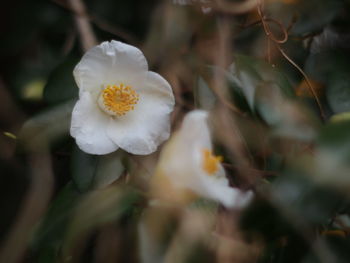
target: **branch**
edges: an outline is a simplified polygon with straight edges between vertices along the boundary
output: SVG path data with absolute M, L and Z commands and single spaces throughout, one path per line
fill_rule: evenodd
M 75 16 L 74 16 L 76 24 L 81 40 L 81 44 L 83 48 L 84 51 L 86 51 L 97 44 L 97 41 L 94 34 L 90 24 L 89 21 L 84 4 L 81 0 L 68 0 L 68 2 L 70 6 L 75 13 Z

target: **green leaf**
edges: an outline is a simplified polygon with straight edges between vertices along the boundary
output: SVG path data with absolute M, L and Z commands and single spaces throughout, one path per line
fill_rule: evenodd
M 288 219 L 293 221 L 295 216 L 295 223 L 298 224 L 304 221 L 311 224 L 327 224 L 332 216 L 334 216 L 339 209 L 341 204 L 341 196 L 335 192 L 324 187 L 318 185 L 307 177 L 302 175 L 302 171 L 288 171 L 285 175 L 280 177 L 274 181 L 272 190 L 274 199 L 276 203 L 282 211 L 286 212 L 285 216 L 292 216 Z
M 123 172 L 125 170 L 121 160 L 121 156 L 119 152 L 112 153 L 107 155 L 100 156 L 87 154 L 76 147 L 73 152 L 71 165 L 72 177 L 74 182 L 79 190 L 83 192 L 94 189 L 102 188 L 110 184 L 119 178 Z
M 251 109 L 255 108 L 256 93 L 261 86 L 267 83 L 274 85 L 279 88 L 282 93 L 288 97 L 293 97 L 294 95 L 293 89 L 285 75 L 280 72 L 279 70 L 263 60 L 247 56 L 241 55 L 236 55 L 234 58 L 234 63 L 230 67 L 229 72 L 232 74 L 229 80 L 235 85 L 232 86 L 241 90 L 245 97 Z
M 350 161 L 350 120 L 347 120 L 339 122 L 329 124 L 322 129 L 320 135 L 318 139 L 318 143 L 320 150 L 329 152 L 332 156 L 332 158 L 338 158 L 346 162 Z
M 102 156 L 98 156 L 98 168 L 95 175 L 93 182 L 94 189 L 95 188 L 103 188 L 109 185 L 119 178 L 125 170 L 125 168 L 122 162 L 122 157 L 120 152 L 117 152 Z
M 54 263 L 59 262 L 58 257 L 58 252 L 56 248 L 50 247 L 51 248 L 46 248 L 41 250 L 39 255 L 38 256 L 37 260 L 34 262 L 41 263 Z
M 304 69 L 307 75 L 313 80 L 326 84 L 328 83 L 328 77 L 330 73 L 334 70 L 338 70 L 343 67 L 343 62 L 347 63 L 342 59 L 343 55 L 341 52 L 335 51 L 326 51 L 321 53 L 312 54 L 307 58 Z
M 124 187 L 117 186 L 113 186 L 105 189 L 90 192 L 80 203 L 77 209 L 74 217 L 69 226 L 65 240 L 63 252 L 66 256 L 70 256 L 70 251 L 80 236 L 88 234 L 92 230 L 101 225 L 118 220 L 122 216 L 129 213 L 130 211 L 134 209 L 135 205 L 140 199 L 139 193 L 133 189 L 123 186 Z
M 251 109 L 259 113 L 264 121 L 273 128 L 272 133 L 274 135 L 294 138 L 299 140 L 308 141 L 312 140 L 316 134 L 315 130 L 316 122 L 308 110 L 302 104 L 298 103 L 295 97 L 293 89 L 286 76 L 276 68 L 263 60 L 258 59 L 247 56 L 237 55 L 234 61 L 230 68 L 231 76 L 230 80 L 234 83 L 233 88 L 241 90 L 245 97 Z
M 343 5 L 343 0 L 325 0 L 321 1 L 315 0 L 310 0 L 306 1 L 294 1 L 290 2 L 282 3 L 282 1 L 274 1 L 270 4 L 266 5 L 266 13 L 271 17 L 276 20 L 282 22 L 286 27 L 291 22 L 294 15 L 296 18 L 296 22 L 292 28 L 290 33 L 299 35 L 317 31 L 321 30 L 325 26 L 333 20 L 341 9 Z
M 75 101 L 70 101 L 48 109 L 26 121 L 22 128 L 20 133 L 19 140 L 24 143 L 25 146 L 29 147 L 33 150 L 37 151 L 48 146 L 48 144 L 53 142 L 59 139 L 64 136 L 68 136 L 71 118 L 71 114 Z
M 331 76 L 327 90 L 326 94 L 328 102 L 332 110 L 336 113 L 340 113 L 350 111 L 350 72 L 348 69 L 347 72 L 334 72 Z
M 211 110 L 214 106 L 217 100 L 216 96 L 204 79 L 201 77 L 199 77 L 197 82 L 196 89 L 195 98 L 196 102 L 200 108 L 207 110 Z
M 335 188 L 342 191 L 346 194 L 349 194 L 348 189 L 350 185 L 350 167 L 349 163 L 350 159 L 350 134 L 349 136 L 350 122 L 348 119 L 343 121 L 331 122 L 322 128 L 316 142 L 315 155 L 310 157 L 302 162 L 300 162 L 303 166 L 313 178 L 316 181 L 329 187 Z
M 339 50 L 328 50 L 330 51 L 321 52 L 316 54 L 312 54 L 308 59 L 305 66 L 305 70 L 308 75 L 314 80 L 320 82 L 326 86 L 326 97 L 329 104 L 334 113 L 338 113 L 350 111 L 350 71 L 349 54 L 343 51 Z
M 65 61 L 55 68 L 50 75 L 44 90 L 44 99 L 47 103 L 51 104 L 55 104 L 63 102 L 69 100 L 78 98 L 78 87 L 77 87 L 73 77 L 73 70 L 78 62 L 77 58 L 68 57 Z
M 73 181 L 76 185 L 76 186 L 80 191 L 84 192 L 88 190 L 92 187 L 92 182 L 95 176 L 98 163 L 98 156 L 88 154 L 82 151 L 76 146 L 72 153 L 71 168 Z
M 64 234 L 69 221 L 76 206 L 82 195 L 75 189 L 74 185 L 70 182 L 64 187 L 50 206 L 49 210 L 40 224 L 37 231 L 34 233 L 34 237 L 32 243 L 32 248 L 35 250 L 40 250 L 46 248 L 50 248 L 62 245 Z
M 275 240 L 276 238 L 290 234 L 293 230 L 289 223 L 283 217 L 278 209 L 272 205 L 267 202 L 260 199 L 256 198 L 254 202 L 245 210 L 241 218 L 240 223 L 243 229 L 248 231 L 257 233 L 262 236 L 265 240 L 270 241 Z
M 332 123 L 346 121 L 350 120 L 350 112 L 342 112 L 344 113 L 339 113 L 332 116 L 330 120 L 330 122 L 334 122 Z
M 189 209 L 197 210 L 201 211 L 206 212 L 209 214 L 216 215 L 219 206 L 217 202 L 213 202 L 213 201 L 201 198 L 198 198 L 189 205 Z
M 328 259 L 324 259 L 324 262 L 345 263 L 349 262 L 350 254 L 349 249 L 350 241 L 349 243 L 349 238 L 345 238 L 332 236 L 321 236 L 323 237 L 319 237 L 318 243 L 321 240 L 327 249 L 326 253 L 325 253 L 328 257 Z M 319 253 L 316 255 L 314 250 L 309 253 L 302 262 L 303 263 L 316 263 L 323 262 L 319 259 L 325 254 L 323 253 Z

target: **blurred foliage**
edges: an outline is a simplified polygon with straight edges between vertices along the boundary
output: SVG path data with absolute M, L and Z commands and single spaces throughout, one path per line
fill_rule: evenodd
M 198 199 L 185 208 L 173 207 L 153 200 L 147 185 L 157 160 L 157 154 L 145 157 L 132 156 L 120 151 L 104 156 L 89 155 L 79 150 L 69 135 L 70 115 L 79 93 L 71 72 L 83 53 L 80 35 L 68 0 L 6 2 L 0 12 L 2 40 L 0 44 L 1 65 L 0 70 L 0 132 L 1 212 L 0 228 L 3 262 L 141 262 L 213 262 L 256 262 L 277 263 L 350 262 L 350 256 L 350 66 L 350 0 L 265 0 L 262 11 L 272 35 L 280 37 L 287 32 L 288 42 L 270 42 L 256 7 L 239 14 L 231 10 L 216 9 L 215 1 L 140 1 L 86 0 L 87 19 L 99 41 L 115 39 L 137 46 L 145 53 L 151 70 L 159 72 L 171 83 L 176 97 L 177 105 L 172 118 L 174 130 L 178 127 L 184 113 L 194 108 L 210 110 L 217 124 L 213 126 L 215 149 L 224 156 L 227 175 L 233 185 L 255 192 L 254 202 L 241 211 L 232 211 L 208 200 Z M 4 258 L 6 252 L 18 259 Z M 37 165 L 35 157 L 43 161 Z M 228 1 L 237 4 L 245 1 Z M 17 242 L 9 242 L 12 236 Z

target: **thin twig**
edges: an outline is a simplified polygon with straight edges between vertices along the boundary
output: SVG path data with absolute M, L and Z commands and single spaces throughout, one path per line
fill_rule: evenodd
M 314 97 L 319 108 L 322 119 L 325 120 L 326 118 L 319 98 L 308 77 L 304 71 L 289 57 L 279 45 L 276 45 L 278 49 L 285 59 L 291 64 L 301 73 L 305 80 L 307 84 L 309 89 Z
M 288 38 L 288 32 L 280 22 L 274 19 L 270 18 L 266 18 L 263 13 L 261 5 L 258 5 L 258 13 L 260 17 L 265 33 L 269 39 L 276 43 L 281 44 L 287 42 Z M 281 39 L 277 39 L 279 38 L 275 37 L 270 28 L 270 27 L 267 22 L 271 22 L 277 25 L 280 29 L 283 35 L 283 38 Z
M 304 71 L 287 55 L 281 47 L 280 44 L 282 44 L 288 41 L 288 30 L 291 28 L 285 29 L 284 27 L 281 23 L 275 20 L 270 18 L 266 18 L 263 12 L 263 1 L 261 0 L 258 6 L 258 13 L 262 23 L 264 30 L 265 33 L 269 40 L 273 41 L 275 44 L 277 48 L 284 58 L 300 72 L 304 78 L 310 91 L 314 97 L 320 111 L 321 117 L 324 121 L 326 119 L 325 116 L 320 100 L 311 83 L 308 77 Z M 282 31 L 283 35 L 283 39 L 277 39 L 271 31 L 269 26 L 267 22 L 272 22 L 279 26 L 279 27 Z

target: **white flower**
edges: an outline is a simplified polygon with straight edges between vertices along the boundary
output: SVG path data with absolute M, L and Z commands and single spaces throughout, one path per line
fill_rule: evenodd
M 207 123 L 208 113 L 200 110 L 196 110 L 187 114 L 184 119 L 180 130 L 176 132 L 162 150 L 159 162 L 153 182 L 155 186 L 155 191 L 167 196 L 176 194 L 177 190 L 186 189 L 200 196 L 217 201 L 228 207 L 241 207 L 246 205 L 252 197 L 251 191 L 245 193 L 236 188 L 230 187 L 221 163 L 222 157 L 213 155 L 210 133 Z M 161 183 L 157 188 L 157 179 Z M 179 196 L 174 199 L 184 199 Z M 166 185 L 171 184 L 171 189 Z M 185 194 L 185 199 L 189 199 L 187 197 Z
M 169 115 L 172 111 L 174 106 L 174 98 L 172 90 L 167 81 L 155 72 L 148 71 L 148 64 L 142 52 L 135 47 L 117 41 L 104 42 L 90 49 L 83 57 L 75 68 L 73 73 L 79 89 L 79 99 L 73 110 L 70 133 L 76 140 L 77 145 L 84 151 L 91 154 L 107 154 L 121 148 L 130 153 L 143 155 L 152 153 L 157 149 L 158 145 L 169 137 L 170 129 Z

